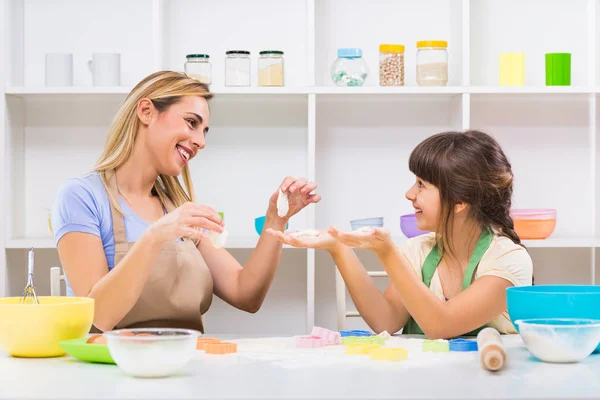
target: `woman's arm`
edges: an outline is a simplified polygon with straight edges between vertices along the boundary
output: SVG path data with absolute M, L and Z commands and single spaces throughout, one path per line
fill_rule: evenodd
M 282 244 L 268 235 L 261 235 L 255 249 L 243 267 L 227 250 L 214 248 L 209 240 L 203 240 L 199 243 L 198 247 L 211 272 L 214 283 L 214 293 L 232 306 L 247 312 L 254 313 L 259 310 L 274 278 L 282 251 Z M 264 230 L 269 228 L 283 231 L 286 223 L 276 216 L 267 216 L 265 221 Z
M 243 267 L 231 254 L 224 249 L 215 249 L 208 240 L 203 240 L 197 245 L 213 277 L 215 294 L 226 302 L 239 309 L 252 313 L 257 312 L 262 305 L 272 282 L 279 262 L 282 250 L 282 244 L 270 235 L 262 234 L 255 249 Z M 272 230 L 283 232 L 290 217 L 309 204 L 320 202 L 320 195 L 310 193 L 318 186 L 314 183 L 309 183 L 303 178 L 297 179 L 288 176 L 280 186 L 281 191 L 288 193 L 289 208 L 288 213 L 285 217 L 278 217 L 276 204 L 279 189 L 271 196 L 265 220 L 263 231 Z
M 109 272 L 102 242 L 97 235 L 79 232 L 71 232 L 62 236 L 57 245 L 61 263 L 76 296 L 95 298 L 95 307 L 94 326 L 103 331 L 111 330 L 133 307 L 139 298 L 163 243 L 183 237 L 196 237 L 200 239 L 205 236 L 195 228 L 198 227 L 221 231 L 221 221 L 216 211 L 208 207 L 190 203 L 186 203 L 170 213 L 164 216 L 150 226 L 127 253 L 125 257 Z
M 95 303 L 94 326 L 103 331 L 111 330 L 133 307 L 139 298 L 161 246 L 151 234 L 144 234 L 121 261 L 109 272 L 103 245 L 99 237 L 91 234 L 78 232 L 72 232 L 64 235 L 58 244 L 58 250 L 61 263 L 75 296 L 93 298 Z

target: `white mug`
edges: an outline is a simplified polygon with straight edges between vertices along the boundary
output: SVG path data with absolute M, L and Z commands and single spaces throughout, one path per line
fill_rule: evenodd
M 45 82 L 46 86 L 73 86 L 73 54 L 55 53 L 49 53 L 45 55 Z
M 94 53 L 92 59 L 87 63 L 92 73 L 92 78 L 93 86 L 121 86 L 120 59 L 120 53 Z

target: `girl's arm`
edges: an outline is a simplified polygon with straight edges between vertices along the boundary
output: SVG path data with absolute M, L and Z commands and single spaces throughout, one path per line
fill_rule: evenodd
M 352 249 L 342 244 L 328 232 L 321 230 L 318 236 L 297 236 L 268 228 L 266 233 L 283 243 L 300 248 L 307 248 L 324 249 L 330 253 L 345 282 L 358 310 L 371 329 L 379 333 L 385 330 L 390 333 L 394 333 L 404 326 L 408 320 L 409 315 L 400 298 L 397 290 L 393 285 L 389 285 L 385 293 L 381 293 Z
M 409 314 L 402 301 L 400 294 L 393 284 L 388 285 L 386 292 L 382 294 L 352 249 L 344 245 L 340 245 L 334 250 L 330 251 L 333 259 L 344 280 L 356 307 L 362 317 L 372 330 L 378 333 L 385 331 L 392 334 L 404 327 L 408 320 Z
M 412 271 L 407 259 L 397 248 L 393 247 L 386 252 L 378 252 L 377 255 L 384 266 L 392 283 L 397 289 L 399 297 L 410 314 L 415 320 L 426 336 L 432 339 L 444 339 L 459 336 L 476 329 L 484 325 L 506 310 L 506 289 L 513 285 L 509 280 L 495 276 L 484 276 L 476 280 L 465 290 L 447 302 L 440 301 Z

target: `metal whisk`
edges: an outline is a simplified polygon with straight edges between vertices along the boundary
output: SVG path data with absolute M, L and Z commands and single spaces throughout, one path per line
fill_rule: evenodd
M 19 303 L 24 304 L 39 304 L 39 302 L 36 294 L 33 280 L 34 268 L 34 252 L 32 247 L 28 255 L 28 281 L 23 293 L 22 297 L 19 301 Z

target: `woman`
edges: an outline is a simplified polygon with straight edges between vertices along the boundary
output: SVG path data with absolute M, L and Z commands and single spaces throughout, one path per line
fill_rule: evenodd
M 512 286 L 532 285 L 532 260 L 515 232 L 510 213 L 513 189 L 513 175 L 510 164 L 498 143 L 487 134 L 477 131 L 443 133 L 431 136 L 419 144 L 410 155 L 409 170 L 416 175 L 416 182 L 405 195 L 414 207 L 419 229 L 433 232 L 410 239 L 400 249 L 395 246 L 387 230 L 379 228 L 347 233 L 332 228 L 316 237 L 298 237 L 270 229 L 268 233 L 285 243 L 295 246 L 324 248 L 330 252 L 362 317 L 374 331 L 395 333 L 401 329 L 408 334 L 423 334 L 434 339 L 476 334 L 480 328 L 488 324 L 502 333 L 516 333 L 507 312 L 506 289 Z M 384 294 L 380 292 L 354 253 L 352 247 L 370 250 L 375 253 L 387 272 L 391 282 Z
M 66 275 L 69 295 L 95 298 L 94 326 L 101 331 L 129 327 L 183 327 L 204 331 L 202 316 L 210 306 L 213 293 L 238 309 L 253 313 L 261 307 L 275 273 L 283 246 L 275 239 L 266 235 L 261 236 L 255 250 L 244 267 L 224 249 L 214 248 L 203 229 L 222 233 L 223 221 L 213 208 L 196 203 L 188 163 L 204 148 L 210 115 L 208 101 L 212 96 L 207 86 L 180 73 L 162 71 L 146 77 L 130 93 L 110 126 L 104 150 L 93 172 L 82 177 L 68 180 L 59 190 L 53 209 L 53 226 L 60 259 Z M 287 177 L 271 196 L 266 214 L 265 228 L 282 231 L 290 217 L 309 204 L 319 202 L 320 196 L 313 193 L 316 183 Z M 289 212 L 282 217 L 278 216 L 276 204 L 279 190 L 289 195 Z M 183 176 L 184 189 L 178 179 L 179 174 Z

